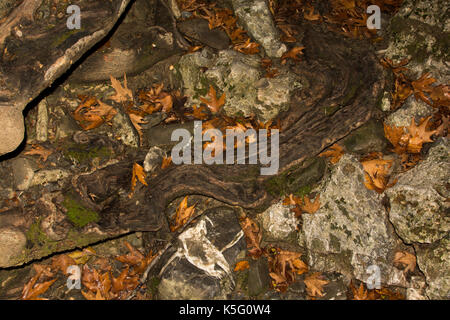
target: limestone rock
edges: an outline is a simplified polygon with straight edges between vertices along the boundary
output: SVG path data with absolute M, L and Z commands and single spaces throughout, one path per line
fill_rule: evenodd
M 295 217 L 295 213 L 290 210 L 289 206 L 284 206 L 281 201 L 271 206 L 261 214 L 262 224 L 265 231 L 272 239 L 282 240 L 287 238 L 296 231 L 296 227 L 298 223 L 297 219 Z
M 0 228 L 0 267 L 6 267 L 10 266 L 14 264 L 14 260 L 17 256 L 21 254 L 26 244 L 26 238 L 24 234 L 20 231 L 16 229 L 10 228 Z
M 179 235 L 179 245 L 171 251 L 162 256 L 161 260 L 165 263 L 160 272 L 161 280 L 158 287 L 158 298 L 163 299 L 187 299 L 191 300 L 204 299 L 226 299 L 233 289 L 235 285 L 233 270 L 238 254 L 247 247 L 237 218 L 233 210 L 226 207 L 218 207 L 207 210 L 202 218 L 193 226 L 187 229 Z
M 302 215 L 303 223 L 299 241 L 306 244 L 308 255 L 308 265 L 313 269 L 325 272 L 333 272 L 337 270 L 348 278 L 356 278 L 367 283 L 371 274 L 367 269 L 373 265 L 379 268 L 382 284 L 388 284 L 405 285 L 405 280 L 401 273 L 392 266 L 392 261 L 393 254 L 400 242 L 389 223 L 385 210 L 381 203 L 381 196 L 364 186 L 364 174 L 361 164 L 352 156 L 345 154 L 332 170 L 331 174 L 323 183 L 319 190 L 321 207 L 316 213 Z
M 448 169 L 450 164 L 450 158 L 449 143 L 446 138 L 442 138 L 429 151 L 427 158 L 415 167 L 399 176 L 396 184 L 385 191 L 390 199 L 390 208 L 389 218 L 401 238 L 408 243 L 416 242 L 421 243 L 431 243 L 444 237 L 450 230 L 450 218 L 448 215 L 449 205 L 447 200 L 450 195 L 450 193 L 446 186 L 450 178 L 450 173 Z
M 265 0 L 254 0 L 250 1 L 246 0 L 231 0 L 234 10 L 234 11 L 240 22 L 254 39 L 259 42 L 266 52 L 267 56 L 278 58 L 287 50 L 286 46 L 280 41 L 280 37 L 273 20 L 272 15 Z

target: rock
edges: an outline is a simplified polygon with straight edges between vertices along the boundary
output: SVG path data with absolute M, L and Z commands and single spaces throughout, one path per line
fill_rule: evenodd
M 400 271 L 393 267 L 392 258 L 400 242 L 389 223 L 385 210 L 381 203 L 381 196 L 375 192 L 364 187 L 364 173 L 361 165 L 356 158 L 345 153 L 339 162 L 332 169 L 330 176 L 324 181 L 319 189 L 321 207 L 316 213 L 302 215 L 303 222 L 302 231 L 299 235 L 299 243 L 307 246 L 308 265 L 312 269 L 324 272 L 333 272 L 338 271 L 347 277 L 354 278 L 367 282 L 372 274 L 367 268 L 374 264 L 380 269 L 381 283 L 405 286 L 405 280 Z
M 282 202 L 278 202 L 270 207 L 261 214 L 262 225 L 265 232 L 272 238 L 278 240 L 284 240 L 294 233 L 295 233 L 298 222 L 295 216 L 295 213 L 291 211 L 289 207 L 282 204 Z
M 414 96 L 410 96 L 405 102 L 403 106 L 391 114 L 387 117 L 384 122 L 386 125 L 399 127 L 401 126 L 408 127 L 411 123 L 411 119 L 414 118 L 417 125 L 421 118 L 425 118 L 433 113 L 433 108 L 429 106 L 425 103 L 421 101 L 417 101 Z
M 257 296 L 265 291 L 269 289 L 271 279 L 269 275 L 269 269 L 267 259 L 264 257 L 260 257 L 259 259 L 250 261 L 250 268 L 248 274 L 248 292 L 249 296 L 254 297 L 252 296 Z
M 209 24 L 207 20 L 199 18 L 184 20 L 177 24 L 178 29 L 185 35 L 208 46 L 219 50 L 223 50 L 228 48 L 230 44 L 230 40 L 228 36 L 225 31 L 219 28 L 211 29 L 209 28 Z
M 449 8 L 448 1 L 436 0 L 432 0 L 425 2 L 419 2 L 410 0 L 404 2 L 401 9 L 391 20 L 388 31 L 391 35 L 389 42 L 389 46 L 386 53 L 387 57 L 396 61 L 406 58 L 410 59 L 408 66 L 417 79 L 423 72 L 431 72 L 433 77 L 437 79 L 439 83 L 448 83 L 450 76 L 446 62 L 449 58 L 448 43 L 450 28 L 450 24 L 446 15 Z
M 135 130 L 132 124 L 127 115 L 123 114 L 122 111 L 119 111 L 112 120 L 114 136 L 116 137 L 126 145 L 137 148 L 139 145 L 139 138 L 137 133 L 135 133 Z
M 425 293 L 426 282 L 424 278 L 421 276 L 420 277 L 416 276 L 412 276 L 411 279 L 410 283 L 410 287 L 406 289 L 406 299 L 409 300 L 428 300 L 428 298 Z
M 41 170 L 35 173 L 35 174 L 32 181 L 30 186 L 45 185 L 49 183 L 56 182 L 65 179 L 71 175 L 68 171 L 61 169 L 50 169 L 48 170 Z
M 272 15 L 267 4 L 267 1 L 263 0 L 255 0 L 251 1 L 245 0 L 231 0 L 235 13 L 239 21 L 253 38 L 263 47 L 267 55 L 268 56 L 274 58 L 280 58 L 287 49 L 285 45 L 279 40 L 280 36 L 272 18 Z
M 154 147 L 151 147 L 146 155 L 144 162 L 144 170 L 147 172 L 151 172 L 155 169 L 161 166 L 163 158 L 163 157 L 167 157 L 167 155 L 165 151 L 160 148 L 156 146 L 152 146 Z
M 25 129 L 24 125 L 24 121 L 21 110 L 11 106 L 0 106 L 0 118 L 2 129 L 0 132 L 0 141 L 2 142 L 0 145 L 0 155 L 2 155 L 14 151 L 22 142 L 24 138 Z
M 223 50 L 217 54 L 205 49 L 200 52 L 184 55 L 180 60 L 177 66 L 177 70 L 184 83 L 184 94 L 188 96 L 187 106 L 201 103 L 199 97 L 207 97 L 210 86 L 215 87 L 219 95 L 225 93 L 226 97 L 225 104 L 222 108 L 229 117 L 243 116 L 247 117 L 255 114 L 260 120 L 265 122 L 274 118 L 282 111 L 286 111 L 289 107 L 290 96 L 294 89 L 302 87 L 301 80 L 286 68 L 281 69 L 279 74 L 276 78 L 268 79 L 264 78 L 260 63 L 260 57 L 255 55 L 247 55 L 231 50 Z M 203 72 L 204 68 L 208 69 Z
M 450 230 L 449 204 L 447 200 L 450 196 L 450 192 L 448 189 L 448 181 L 450 181 L 450 173 L 448 169 L 450 164 L 449 141 L 445 138 L 441 138 L 434 146 L 430 148 L 427 158 L 409 171 L 399 175 L 397 183 L 392 188 L 388 188 L 385 192 L 390 200 L 390 207 L 389 218 L 395 228 L 398 235 L 406 242 L 431 243 L 439 240 L 447 235 Z
M 204 299 L 226 299 L 233 289 L 235 284 L 233 268 L 237 261 L 237 256 L 246 246 L 242 231 L 234 211 L 227 207 L 219 207 L 208 209 L 195 225 L 182 232 L 179 236 L 179 244 L 171 251 L 161 257 L 164 264 L 160 272 L 161 280 L 158 287 L 158 298 L 164 300 L 169 299 L 187 299 L 191 300 Z
M 384 134 L 383 123 L 373 120 L 369 120 L 368 122 L 353 132 L 347 137 L 342 141 L 347 151 L 360 155 L 364 155 L 370 152 L 380 152 L 384 150 L 387 145 L 387 141 Z
M 20 255 L 25 248 L 26 242 L 26 238 L 24 234 L 20 231 L 14 228 L 0 228 L 0 267 L 7 267 L 13 265 L 15 262 L 16 257 Z
M 28 159 L 24 158 L 16 158 L 12 160 L 11 168 L 13 173 L 15 189 L 24 191 L 28 189 L 32 184 L 33 179 L 35 174 L 31 163 Z
M 418 266 L 425 276 L 427 285 L 428 285 L 425 290 L 427 297 L 434 300 L 437 299 L 450 299 L 450 256 L 449 252 L 450 244 L 450 238 L 447 232 L 446 237 L 441 240 L 429 245 L 414 245 L 415 248 Z
M 36 140 L 39 142 L 43 142 L 47 141 L 48 137 L 48 121 L 49 121 L 47 105 L 46 99 L 42 99 L 39 103 L 38 105 L 38 109 L 36 125 Z

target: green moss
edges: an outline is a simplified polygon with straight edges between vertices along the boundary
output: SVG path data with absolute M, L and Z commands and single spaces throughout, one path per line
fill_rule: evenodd
M 157 294 L 157 290 L 159 285 L 161 281 L 162 280 L 158 277 L 153 277 L 147 281 L 147 286 L 149 290 L 153 297 L 154 296 Z
M 41 219 L 36 220 L 38 221 L 33 222 L 33 223 L 29 228 L 26 233 L 26 237 L 28 241 L 32 242 L 34 244 L 41 245 L 41 246 L 46 244 L 47 242 L 51 241 L 41 229 L 40 224 L 41 223 Z
M 70 159 L 75 162 L 79 164 L 89 164 L 91 160 L 95 158 L 108 159 L 112 157 L 112 152 L 110 148 L 105 146 L 91 146 L 73 143 L 67 147 L 67 149 L 63 152 L 65 157 Z
M 94 222 L 99 222 L 99 217 L 98 213 L 94 211 L 84 207 L 78 202 L 70 196 L 66 196 L 63 205 L 68 210 L 66 214 L 68 218 L 75 226 L 80 228 L 83 227 L 89 223 Z
M 326 164 L 323 158 L 316 157 L 308 159 L 296 166 L 281 174 L 266 180 L 264 186 L 267 192 L 276 197 L 280 196 L 284 196 L 292 193 L 300 196 L 305 195 L 311 192 L 312 188 L 324 175 Z
M 82 27 L 81 29 L 74 29 L 66 32 L 62 34 L 56 39 L 52 42 L 51 46 L 54 48 L 58 47 L 59 46 L 65 42 L 68 38 L 77 33 L 83 31 Z

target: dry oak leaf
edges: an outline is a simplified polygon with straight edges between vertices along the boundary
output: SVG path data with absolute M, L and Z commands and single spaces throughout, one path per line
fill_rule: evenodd
M 283 205 L 301 205 L 302 203 L 302 199 L 299 197 L 295 196 L 292 194 L 291 194 L 283 200 Z
M 73 114 L 74 119 L 79 123 L 83 130 L 90 130 L 98 127 L 104 123 L 112 120 L 117 113 L 117 111 L 111 106 L 91 97 L 92 98 L 84 98 Z
M 172 157 L 163 157 L 161 167 L 161 169 L 165 169 L 171 165 L 172 163 Z
M 299 61 L 301 60 L 299 56 L 303 54 L 303 52 L 302 51 L 306 48 L 304 47 L 295 47 L 290 50 L 284 53 L 281 58 L 281 64 L 285 64 L 288 58 L 289 58 L 295 61 Z
M 310 214 L 312 214 L 316 212 L 320 207 L 320 194 L 317 194 L 316 199 L 315 197 L 314 202 L 311 202 L 309 197 L 308 196 L 304 196 L 304 204 L 301 204 L 300 206 L 302 210 Z
M 145 256 L 128 242 L 124 241 L 125 245 L 129 251 L 129 253 L 125 255 L 115 257 L 115 259 L 123 263 L 133 266 L 133 270 L 130 272 L 130 276 L 133 276 L 137 274 L 143 273 L 155 256 L 153 255 L 151 251 Z
M 253 220 L 248 217 L 245 217 L 240 220 L 241 227 L 243 231 L 246 238 L 247 246 L 248 250 L 248 254 L 254 258 L 258 257 L 262 254 L 262 250 L 260 247 L 260 243 L 262 239 L 262 235 L 261 231 L 259 227 Z
M 353 295 L 353 300 L 370 300 L 369 297 L 368 292 L 365 288 L 362 282 L 357 290 L 353 285 L 353 283 L 351 283 L 351 287 Z
M 251 40 L 249 37 L 244 43 L 238 44 L 235 45 L 234 48 L 236 51 L 246 54 L 255 54 L 259 53 L 259 44 L 254 42 L 251 42 Z
M 133 193 L 135 189 L 138 179 L 143 185 L 148 186 L 148 185 L 145 179 L 146 178 L 146 174 L 143 167 L 136 163 L 135 164 L 134 162 L 132 171 L 131 188 L 131 192 L 129 196 L 130 198 Z
M 119 81 L 111 75 L 110 76 L 111 84 L 114 89 L 115 89 L 116 93 L 115 95 L 111 96 L 112 100 L 119 103 L 131 100 L 133 100 L 133 96 L 132 92 L 127 86 L 127 81 L 126 74 L 124 74 L 124 86 L 121 85 L 120 81 Z
M 329 159 L 332 164 L 336 164 L 340 159 L 344 153 L 343 147 L 338 144 L 335 144 L 333 145 L 325 151 L 319 154 L 319 156 L 324 157 L 328 157 L 331 159 Z
M 189 207 L 187 206 L 188 200 L 188 196 L 185 196 L 183 200 L 180 203 L 176 211 L 175 219 L 175 223 L 170 228 L 172 232 L 176 231 L 178 229 L 187 223 L 187 222 L 195 212 L 195 203 L 194 205 Z
M 249 269 L 249 262 L 247 260 L 244 260 L 237 262 L 235 267 L 234 270 L 235 271 L 242 271 L 248 269 Z
M 314 297 L 322 297 L 326 294 L 323 293 L 323 286 L 329 283 L 329 281 L 323 279 L 320 272 L 316 272 L 304 278 L 304 281 L 308 295 Z
M 365 180 L 364 185 L 370 190 L 374 190 L 378 192 L 378 193 L 382 193 L 388 186 L 387 182 L 388 178 L 389 170 L 392 165 L 393 161 L 392 160 L 376 159 L 372 159 L 374 160 L 369 160 L 361 162 L 362 165 L 365 172 Z
M 422 148 L 422 144 L 428 142 L 432 142 L 431 137 L 432 135 L 437 133 L 437 130 L 430 131 L 426 131 L 428 123 L 431 118 L 431 115 L 424 120 L 423 119 L 418 127 L 415 123 L 414 116 L 411 120 L 411 124 L 408 128 L 409 133 L 410 137 L 408 142 L 407 151 L 411 153 L 419 153 Z
M 406 251 L 399 251 L 395 253 L 394 259 L 394 263 L 402 264 L 402 265 L 406 267 L 404 270 L 405 273 L 409 271 L 414 272 L 416 264 L 416 256 Z
M 208 94 L 210 98 L 210 100 L 201 97 L 200 100 L 207 105 L 207 106 L 213 113 L 217 113 L 220 109 L 225 103 L 225 99 L 226 95 L 227 94 L 223 93 L 222 96 L 218 99 L 217 100 L 216 91 L 212 85 L 211 84 L 209 90 Z
M 140 144 L 142 144 L 143 136 L 142 128 L 141 125 L 146 123 L 148 122 L 144 121 L 144 117 L 138 114 L 132 113 L 127 114 L 129 115 L 130 120 L 138 133 L 140 138 Z
M 56 281 L 56 279 L 50 280 L 42 283 L 36 284 L 37 280 L 41 277 L 42 272 L 38 272 L 35 276 L 31 278 L 29 282 L 25 285 L 22 291 L 22 294 L 21 299 L 24 300 L 48 300 L 40 297 L 38 296 L 46 292 L 51 285 Z
M 192 110 L 193 108 L 193 112 L 192 113 L 188 113 L 185 115 L 191 116 L 195 118 L 200 120 L 204 120 L 208 119 L 209 116 L 205 107 L 203 106 L 201 106 L 197 107 L 197 105 L 193 105 Z
M 73 258 L 66 254 L 61 254 L 56 257 L 52 258 L 52 265 L 51 263 L 52 268 L 57 270 L 59 269 L 63 274 L 68 275 L 67 270 L 69 266 L 77 264 L 75 260 Z
M 384 125 L 384 130 L 385 136 L 391 143 L 394 147 L 394 152 L 400 155 L 406 152 L 407 144 L 408 146 L 409 137 L 405 132 L 404 127 L 398 127 L 392 126 L 392 127 L 385 124 Z
M 424 94 L 426 93 L 430 94 L 433 90 L 433 87 L 430 85 L 437 81 L 429 75 L 431 74 L 429 73 L 424 73 L 426 74 L 422 74 L 420 78 L 416 80 L 411 82 L 411 83 L 416 100 L 420 100 L 419 99 L 432 106 L 433 102 Z
M 32 145 L 32 149 L 26 152 L 24 152 L 24 155 L 39 155 L 41 161 L 44 162 L 48 159 L 47 158 L 54 152 L 52 150 L 46 149 L 40 145 L 34 144 Z

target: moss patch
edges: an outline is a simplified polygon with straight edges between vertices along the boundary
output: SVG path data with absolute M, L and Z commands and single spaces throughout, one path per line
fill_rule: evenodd
M 75 226 L 80 228 L 83 227 L 89 223 L 94 222 L 98 222 L 100 217 L 99 217 L 98 213 L 83 206 L 78 202 L 70 196 L 66 196 L 63 205 L 68 210 L 66 214 L 68 218 Z
M 108 147 L 104 146 L 89 146 L 75 143 L 68 146 L 68 147 L 64 152 L 64 156 L 69 159 L 80 164 L 88 164 L 93 158 L 107 159 L 111 158 L 113 154 L 112 150 Z

